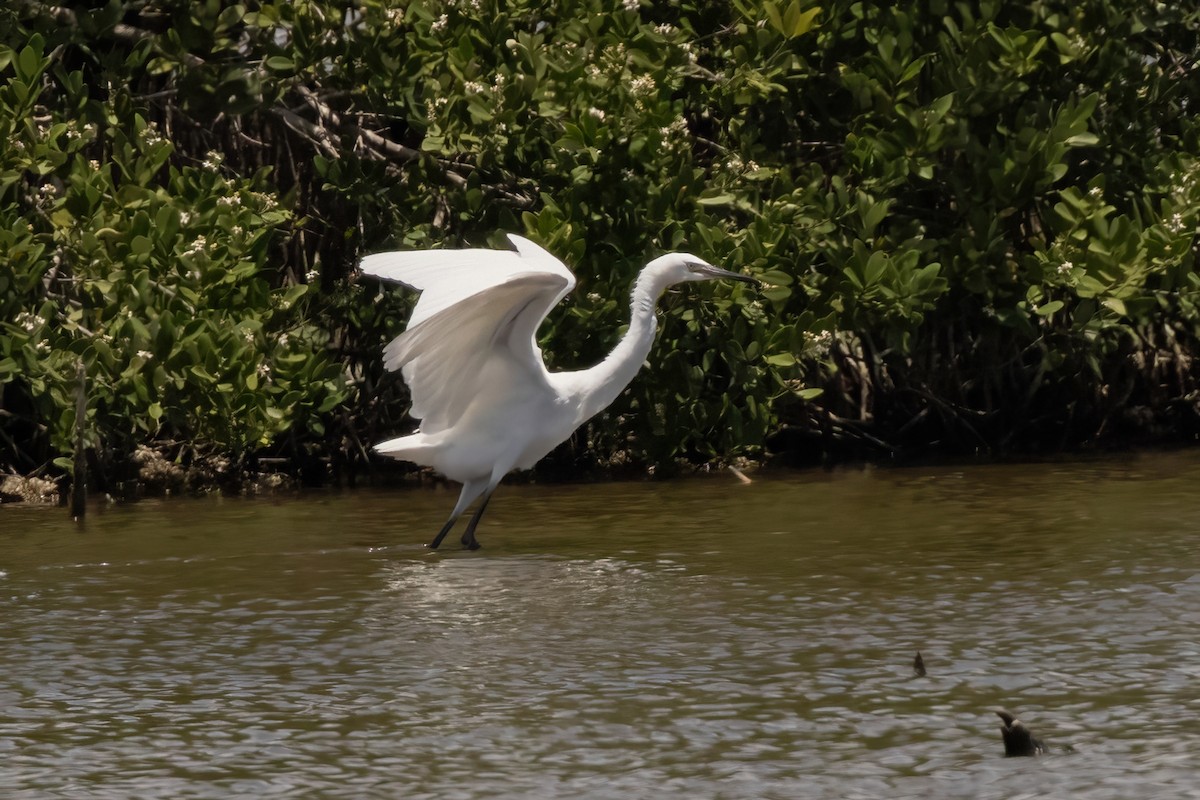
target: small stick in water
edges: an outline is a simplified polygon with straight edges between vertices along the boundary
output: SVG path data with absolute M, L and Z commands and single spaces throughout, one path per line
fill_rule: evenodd
M 752 480 L 736 467 L 730 466 L 727 468 L 744 484 L 751 484 Z
M 84 436 L 87 404 L 86 391 L 86 372 L 82 358 L 77 363 L 77 373 L 75 435 L 71 500 L 71 512 L 74 520 L 82 520 L 86 511 L 86 457 Z

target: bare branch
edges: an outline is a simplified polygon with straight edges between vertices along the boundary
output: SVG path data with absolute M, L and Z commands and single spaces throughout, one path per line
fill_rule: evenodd
M 78 18 L 75 12 L 69 8 L 42 3 L 35 0 L 19 0 L 25 11 L 50 17 L 62 25 L 70 27 L 78 27 Z M 155 33 L 120 22 L 114 25 L 108 32 L 115 39 L 133 44 L 149 39 L 157 38 Z M 191 67 L 203 66 L 206 62 L 201 58 L 191 53 L 184 53 L 180 56 L 184 63 Z
M 287 108 L 280 106 L 276 106 L 270 110 L 282 119 L 286 125 L 316 147 L 327 156 L 334 159 L 338 158 L 340 154 L 328 133 L 324 128 L 304 118 Z

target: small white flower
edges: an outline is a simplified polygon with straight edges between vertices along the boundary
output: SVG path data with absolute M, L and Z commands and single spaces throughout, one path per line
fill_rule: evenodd
M 667 126 L 661 127 L 658 131 L 663 138 L 669 138 L 674 135 L 686 133 L 688 129 L 686 120 L 679 116 Z M 740 165 L 740 158 L 737 163 Z
M 242 333 L 242 337 L 246 344 L 252 345 L 255 341 L 255 335 L 253 331 L 249 329 L 245 329 Z
M 202 235 L 196 236 L 196 238 L 185 252 L 184 255 L 196 255 L 205 251 L 207 246 L 206 237 Z
M 40 316 L 24 311 L 18 314 L 14 322 L 28 332 L 34 331 L 42 322 Z
M 287 333 L 283 333 L 278 337 L 277 344 L 279 348 L 286 348 L 289 343 L 289 337 Z
M 243 235 L 243 229 L 241 225 L 236 225 L 231 228 L 230 232 L 234 237 Z
M 203 162 L 202 165 L 205 169 L 214 170 L 218 168 L 224 161 L 224 155 L 214 150 L 207 153 Z
M 305 276 L 305 281 L 310 284 L 315 282 L 319 279 L 320 275 L 318 269 L 312 269 L 307 272 Z
M 190 223 L 191 217 L 191 213 L 183 210 L 180 214 L 180 224 L 185 226 Z
M 144 143 L 148 145 L 153 145 L 161 142 L 163 138 L 158 130 L 156 122 L 151 121 L 143 131 L 141 135 Z
M 98 161 L 94 159 L 90 159 L 88 163 L 89 168 L 93 171 L 99 171 L 100 165 Z
M 1088 190 L 1088 195 L 1094 198 L 1100 198 L 1103 194 L 1103 189 L 1099 186 L 1095 186 Z
M 263 379 L 269 379 L 271 375 L 271 367 L 265 363 L 260 363 L 256 369 L 256 374 Z
M 404 10 L 399 8 L 393 8 L 387 10 L 385 13 L 388 20 L 394 25 L 399 25 L 402 23 L 404 16 Z
M 481 94 L 486 90 L 483 84 L 477 81 L 468 81 L 464 83 L 464 90 L 469 94 Z
M 588 114 L 596 119 L 600 121 L 604 121 L 606 117 L 606 113 L 601 109 L 594 107 L 588 109 Z
M 632 91 L 637 94 L 648 94 L 654 91 L 656 85 L 654 80 L 651 76 L 643 75 L 634 79 L 631 84 Z
M 622 0 L 622 6 L 627 11 L 635 12 L 639 10 L 640 6 L 639 0 Z
M 588 301 L 592 303 L 600 303 L 603 298 L 599 293 L 595 292 L 589 292 L 586 296 Z
M 1065 260 L 1058 265 L 1057 270 L 1060 275 L 1069 275 L 1074 268 L 1073 261 Z
M 230 195 L 226 196 L 223 196 L 217 199 L 217 205 L 223 207 L 233 207 L 240 206 L 241 203 L 241 199 L 239 195 Z
M 137 356 L 147 361 L 153 359 L 153 355 L 150 351 L 142 350 L 137 351 Z
M 668 23 L 663 23 L 654 26 L 655 32 L 663 36 L 668 36 L 675 32 L 674 26 Z
M 444 13 L 431 25 L 431 31 L 438 32 L 445 30 L 448 25 L 448 15 Z
M 834 339 L 833 332 L 828 330 L 824 330 L 816 333 L 805 332 L 804 337 L 811 353 L 817 357 L 823 357 L 828 354 L 832 346 Z

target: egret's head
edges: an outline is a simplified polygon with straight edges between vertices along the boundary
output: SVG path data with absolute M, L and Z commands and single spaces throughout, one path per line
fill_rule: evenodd
M 729 279 L 758 285 L 758 281 L 752 277 L 719 268 L 697 257 L 687 253 L 669 253 L 650 262 L 645 271 L 657 273 L 663 285 L 667 286 L 683 282 L 719 279 Z

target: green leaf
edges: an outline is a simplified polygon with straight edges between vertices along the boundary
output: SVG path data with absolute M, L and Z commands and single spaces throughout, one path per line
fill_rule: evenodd
M 275 55 L 267 58 L 264 63 L 267 69 L 279 72 L 290 72 L 295 70 L 295 62 L 291 59 L 284 56 Z
M 1035 313 L 1040 316 L 1048 316 L 1060 310 L 1064 307 L 1064 303 L 1059 300 L 1054 300 L 1035 308 Z
M 17 58 L 17 71 L 23 82 L 27 84 L 32 84 L 40 74 L 43 64 L 40 52 L 34 50 L 33 46 L 26 46 L 19 54 Z
M 1107 298 L 1102 300 L 1102 304 L 1119 315 L 1123 316 L 1127 316 L 1128 312 L 1125 304 L 1120 298 Z
M 772 27 L 776 29 L 779 33 L 786 35 L 786 31 L 783 18 L 776 4 L 768 1 L 763 3 L 763 9 Z
M 792 21 L 789 37 L 796 38 L 806 33 L 815 26 L 815 18 L 821 11 L 820 7 L 815 7 L 804 12 L 797 14 Z M 792 8 L 798 8 L 799 3 L 797 2 L 792 4 Z
M 882 251 L 875 251 L 870 255 L 865 266 L 864 281 L 864 285 L 869 286 L 879 282 L 888 266 L 889 260 L 886 254 Z

